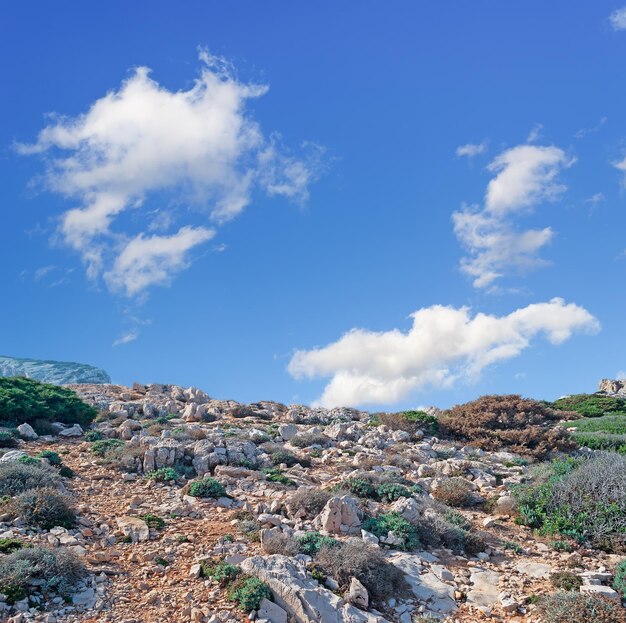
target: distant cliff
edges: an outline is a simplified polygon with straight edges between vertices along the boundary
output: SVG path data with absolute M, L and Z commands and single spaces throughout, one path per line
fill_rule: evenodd
M 598 391 L 610 395 L 626 397 L 626 379 L 615 380 L 609 379 L 602 379 L 599 384 Z
M 22 376 L 43 382 L 60 385 L 65 384 L 79 384 L 83 383 L 98 384 L 110 383 L 111 379 L 104 370 L 85 364 L 69 362 L 50 361 L 0 356 L 0 376 Z

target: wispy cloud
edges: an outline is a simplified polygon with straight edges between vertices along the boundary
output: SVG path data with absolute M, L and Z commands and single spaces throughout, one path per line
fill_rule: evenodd
M 473 279 L 474 286 L 481 289 L 490 286 L 509 269 L 526 270 L 546 264 L 537 254 L 554 236 L 551 228 L 519 230 L 514 226 L 519 215 L 529 211 L 542 202 L 556 201 L 567 188 L 556 180 L 559 172 L 573 164 L 574 160 L 568 157 L 563 150 L 552 146 L 519 145 L 503 152 L 488 165 L 488 170 L 495 175 L 488 184 L 483 206 L 466 206 L 452 215 L 455 234 L 469 254 L 461 260 L 461 269 Z
M 123 334 L 113 342 L 112 346 L 116 347 L 122 345 L 127 344 L 134 341 L 138 338 L 139 334 L 138 330 L 133 329 L 133 330 Z
M 600 120 L 595 126 L 584 128 L 579 129 L 573 136 L 577 139 L 581 139 L 592 133 L 594 133 L 601 129 L 606 123 L 609 119 L 605 116 L 600 119 Z
M 214 237 L 214 227 L 239 215 L 251 201 L 254 189 L 299 202 L 307 200 L 310 185 L 320 171 L 323 148 L 307 142 L 295 155 L 280 146 L 277 134 L 266 137 L 248 110 L 249 103 L 267 93 L 267 85 L 240 82 L 226 62 L 200 50 L 200 75 L 188 90 L 171 91 L 151 78 L 148 67 L 137 67 L 121 86 L 94 102 L 86 112 L 75 117 L 56 117 L 40 132 L 35 144 L 16 146 L 20 153 L 47 155 L 46 185 L 53 191 L 77 201 L 78 205 L 61 216 L 59 230 L 63 241 L 81 255 L 89 277 L 95 279 L 104 275 L 106 283 L 115 291 L 131 296 L 152 285 L 169 283 L 174 274 L 189 264 L 188 250 Z M 175 211 L 162 209 L 147 219 L 120 219 L 125 212 L 148 211 L 150 197 L 158 193 L 194 209 L 181 211 L 189 222 L 176 224 Z M 196 219 L 204 211 L 214 224 L 210 229 Z M 177 226 L 178 232 L 160 236 L 147 236 L 146 232 L 166 232 Z M 145 223 L 140 231 L 129 231 L 128 222 Z M 143 259 L 138 256 L 139 250 L 148 254 Z M 165 248 L 176 249 L 169 257 Z M 131 256 L 137 267 L 128 264 Z
M 325 406 L 353 406 L 396 403 L 418 389 L 428 385 L 443 389 L 461 381 L 476 381 L 487 367 L 516 357 L 531 346 L 534 339 L 542 335 L 552 344 L 561 344 L 577 332 L 597 332 L 601 325 L 585 308 L 555 298 L 548 302 L 530 305 L 501 317 L 479 313 L 472 317 L 469 308 L 456 308 L 438 305 L 421 309 L 411 314 L 412 325 L 407 332 L 397 329 L 381 332 L 353 329 L 336 341 L 324 347 L 295 352 L 287 369 L 294 378 L 331 378 L 318 402 Z
M 543 137 L 542 136 L 543 124 L 539 123 L 536 123 L 531 130 L 526 140 L 527 143 L 531 144 L 536 142 Z
M 487 141 L 482 141 L 481 143 L 475 144 L 470 143 L 457 147 L 456 152 L 455 151 L 457 157 L 462 157 L 473 158 L 487 151 Z
M 614 30 L 619 31 L 626 30 L 626 6 L 625 6 L 612 12 L 609 18 L 611 24 Z

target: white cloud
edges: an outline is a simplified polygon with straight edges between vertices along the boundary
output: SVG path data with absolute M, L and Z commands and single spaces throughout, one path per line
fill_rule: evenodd
M 467 307 L 457 308 L 438 305 L 420 309 L 412 314 L 412 327 L 406 332 L 396 329 L 384 332 L 376 332 L 360 329 L 351 330 L 334 343 L 307 351 L 296 351 L 287 368 L 294 378 L 332 377 L 318 402 L 325 406 L 348 406 L 395 403 L 407 397 L 411 392 L 428 385 L 440 388 L 450 386 L 458 381 L 472 381 L 478 379 L 486 367 L 518 356 L 537 336 L 544 335 L 551 344 L 561 344 L 576 332 L 597 332 L 600 324 L 587 310 L 574 304 L 567 304 L 559 297 L 548 302 L 530 305 L 500 317 L 479 313 L 472 317 Z
M 485 152 L 487 148 L 487 143 L 488 142 L 484 141 L 478 144 L 467 144 L 457 147 L 456 152 L 457 157 L 465 157 L 472 158 Z
M 49 274 L 57 269 L 57 266 L 53 265 L 49 265 L 38 268 L 34 271 L 33 278 L 35 281 L 39 281 L 45 277 Z
M 104 274 L 105 281 L 113 291 L 121 291 L 130 297 L 150 286 L 167 284 L 174 274 L 189 266 L 188 252 L 194 247 L 214 237 L 216 231 L 205 228 L 182 227 L 175 235 L 161 236 L 156 235 L 148 237 L 140 234 L 128 242 L 114 262 L 112 269 Z
M 558 172 L 574 163 L 560 148 L 529 145 L 520 145 L 505 151 L 494 159 L 486 168 L 496 175 L 488 182 L 484 207 L 466 206 L 452 215 L 455 234 L 470 255 L 461 260 L 461 268 L 465 273 L 474 278 L 473 285 L 479 288 L 490 286 L 509 269 L 526 270 L 547 264 L 537 254 L 554 236 L 551 228 L 520 230 L 515 228 L 514 216 L 530 210 L 542 201 L 555 201 L 567 188 L 557 181 Z
M 596 132 L 601 129 L 604 124 L 608 121 L 608 117 L 603 116 L 600 120 L 595 126 L 586 128 L 582 128 L 577 131 L 574 135 L 575 138 L 580 139 L 584 138 L 588 135 Z
M 534 143 L 538 141 L 542 136 L 543 124 L 539 123 L 536 123 L 531 130 L 526 140 L 527 143 Z
M 609 18 L 613 29 L 617 31 L 622 30 L 626 30 L 626 6 L 612 12 Z
M 115 346 L 123 345 L 134 341 L 139 337 L 139 332 L 134 329 L 126 333 L 125 333 L 115 340 L 112 345 Z
M 317 176 L 321 149 L 307 143 L 303 158 L 286 154 L 277 147 L 275 137 L 265 138 L 260 128 L 247 111 L 247 104 L 269 91 L 265 85 L 243 83 L 235 77 L 225 62 L 200 51 L 201 72 L 189 90 L 171 91 L 152 79 L 148 67 L 137 67 L 120 87 L 94 102 L 86 113 L 73 117 L 56 117 L 40 133 L 33 145 L 18 145 L 18 151 L 27 154 L 51 153 L 45 182 L 50 189 L 80 203 L 62 215 L 60 229 L 63 240 L 82 255 L 89 276 L 95 278 L 110 270 L 111 265 L 118 262 L 136 240 L 145 241 L 141 232 L 113 231 L 114 225 L 122 229 L 120 215 L 131 210 L 138 211 L 155 193 L 167 193 L 191 210 L 181 210 L 190 216 L 204 210 L 217 225 L 234 218 L 250 203 L 254 189 L 300 201 L 307 199 L 309 183 Z M 173 220 L 161 209 L 157 217 L 144 226 L 148 231 L 171 226 Z M 146 281 L 146 285 L 168 282 L 166 278 Z M 107 280 L 117 287 L 116 280 Z

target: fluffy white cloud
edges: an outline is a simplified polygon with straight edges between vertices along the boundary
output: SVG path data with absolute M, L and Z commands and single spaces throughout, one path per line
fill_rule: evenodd
M 122 213 L 141 208 L 154 193 L 167 193 L 179 202 L 195 209 L 186 213 L 205 211 L 216 224 L 235 218 L 249 203 L 255 188 L 296 200 L 305 200 L 319 164 L 320 149 L 311 145 L 305 146 L 306 155 L 301 158 L 286 155 L 277 146 L 276 137 L 265 138 L 259 126 L 245 110 L 248 102 L 267 93 L 268 86 L 242 83 L 234 77 L 226 63 L 202 51 L 200 75 L 188 90 L 171 91 L 153 80 L 147 67 L 137 67 L 120 87 L 94 102 L 86 113 L 73 117 L 57 117 L 41 131 L 34 145 L 18 145 L 18 150 L 27 154 L 52 153 L 45 181 L 52 190 L 78 201 L 79 205 L 62 215 L 60 230 L 63 240 L 81 254 L 91 278 L 99 276 L 114 262 L 119 265 L 128 248 L 137 249 L 136 240 L 146 249 L 146 240 L 138 232 L 112 231 L 115 222 L 119 227 Z M 135 293 L 139 282 L 149 285 L 168 281 L 160 277 L 157 281 L 141 280 L 125 291 Z M 158 228 L 168 221 L 161 210 L 158 223 L 145 225 L 147 230 Z M 176 271 L 182 263 L 173 261 Z M 107 280 L 117 286 L 117 280 Z
M 626 6 L 616 10 L 611 14 L 609 18 L 612 26 L 616 30 L 626 30 Z
M 551 145 L 547 147 L 523 144 L 510 149 L 497 156 L 487 167 L 494 175 L 487 186 L 484 207 L 466 206 L 452 215 L 455 234 L 469 255 L 461 260 L 461 269 L 474 279 L 474 286 L 480 288 L 490 286 L 510 268 L 525 270 L 546 264 L 537 254 L 553 237 L 552 228 L 520 230 L 516 229 L 514 218 L 519 214 L 530 210 L 541 202 L 556 200 L 567 188 L 556 180 L 559 172 L 573 164 L 574 160 L 567 157 L 564 151 Z
M 479 144 L 467 144 L 457 147 L 456 152 L 457 157 L 465 157 L 472 158 L 485 152 L 487 148 L 487 144 L 485 140 Z
M 562 299 L 557 298 L 545 303 L 533 304 L 501 317 L 479 313 L 472 317 L 469 308 L 456 308 L 438 305 L 421 309 L 412 314 L 412 327 L 406 332 L 396 329 L 380 333 L 354 328 L 337 341 L 324 347 L 295 353 L 287 368 L 294 378 L 332 377 L 318 402 L 325 406 L 349 406 L 393 403 L 401 400 L 417 389 L 428 385 L 447 387 L 460 380 L 471 381 L 477 379 L 487 366 L 515 357 L 528 347 L 536 336 L 543 335 L 553 344 L 561 344 L 577 331 L 597 332 L 600 324 L 587 310 L 574 304 L 566 304 Z
M 116 259 L 111 270 L 105 273 L 105 280 L 113 290 L 119 290 L 130 296 L 134 295 L 151 285 L 167 283 L 175 273 L 187 267 L 189 263 L 188 252 L 194 247 L 214 237 L 216 231 L 205 228 L 182 227 L 176 234 L 161 236 L 156 235 L 148 237 L 140 234 L 128 242 Z

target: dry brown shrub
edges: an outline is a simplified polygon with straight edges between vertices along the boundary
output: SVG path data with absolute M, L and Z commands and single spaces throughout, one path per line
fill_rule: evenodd
M 477 498 L 472 491 L 467 482 L 464 478 L 456 477 L 452 477 L 441 481 L 431 494 L 435 499 L 449 506 L 457 508 L 468 508 L 477 504 Z
M 289 498 L 286 505 L 290 516 L 295 515 L 300 509 L 304 510 L 308 517 L 315 517 L 321 512 L 328 501 L 334 495 L 326 490 L 318 488 L 313 488 L 301 487 Z
M 393 597 L 398 598 L 408 593 L 408 586 L 402 571 L 387 561 L 382 551 L 360 541 L 356 542 L 350 541 L 331 546 L 323 546 L 315 558 L 315 562 L 320 566 L 346 590 L 352 577 L 356 577 L 365 587 L 374 601 L 383 601 Z
M 554 451 L 566 451 L 574 449 L 576 445 L 567 432 L 556 424 L 563 419 L 573 419 L 578 416 L 572 413 L 557 411 L 540 402 L 517 395 L 488 395 L 462 405 L 458 405 L 445 412 L 440 421 L 442 435 L 466 441 L 469 445 L 492 451 L 506 449 L 523 455 L 542 458 Z
M 621 605 L 599 596 L 574 592 L 562 592 L 543 598 L 539 603 L 538 608 L 543 623 L 626 623 L 626 613 Z
M 261 540 L 264 552 L 271 555 L 274 554 L 278 554 L 286 556 L 294 556 L 298 554 L 300 550 L 299 545 L 295 538 L 281 532 L 282 533 L 272 533 L 264 534 Z

